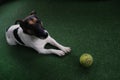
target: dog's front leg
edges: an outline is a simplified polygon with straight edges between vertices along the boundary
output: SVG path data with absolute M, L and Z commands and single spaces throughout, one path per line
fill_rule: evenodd
M 49 43 L 57 47 L 66 53 L 70 52 L 71 50 L 71 48 L 69 47 L 65 47 L 60 44 L 59 43 L 54 40 L 56 39 L 53 39 L 53 38 L 49 36 L 48 39 L 48 43 Z
M 65 54 L 66 53 L 61 50 L 51 49 L 45 49 L 45 45 L 48 43 L 47 40 L 48 39 L 42 40 L 38 39 L 32 43 L 31 48 L 32 48 L 38 52 L 38 53 L 43 54 L 55 54 L 59 56 L 64 56 Z
M 50 49 L 39 48 L 35 48 L 36 51 L 38 51 L 38 53 L 43 54 L 55 54 L 59 56 L 64 56 L 65 54 L 62 50 Z

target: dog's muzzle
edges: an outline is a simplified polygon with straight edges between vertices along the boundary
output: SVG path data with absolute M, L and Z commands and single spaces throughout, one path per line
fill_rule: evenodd
M 41 39 L 44 39 L 48 37 L 48 33 L 43 27 L 39 25 L 40 26 L 36 25 L 35 24 L 34 30 L 35 36 Z

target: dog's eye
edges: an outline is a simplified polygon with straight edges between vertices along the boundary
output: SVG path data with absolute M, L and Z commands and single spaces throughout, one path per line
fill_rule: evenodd
M 37 20 L 36 23 L 40 23 L 40 20 Z

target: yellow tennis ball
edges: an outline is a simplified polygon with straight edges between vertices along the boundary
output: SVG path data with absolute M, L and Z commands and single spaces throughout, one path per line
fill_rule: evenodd
M 85 67 L 90 67 L 93 63 L 93 58 L 90 54 L 86 53 L 85 53 L 81 55 L 80 58 L 80 64 Z

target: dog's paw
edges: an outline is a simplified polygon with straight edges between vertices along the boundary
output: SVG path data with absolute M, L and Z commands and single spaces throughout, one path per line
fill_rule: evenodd
M 60 50 L 56 53 L 58 56 L 64 56 L 65 54 L 66 53 Z
M 66 53 L 67 53 L 71 52 L 71 48 L 69 47 L 63 47 L 62 51 Z

